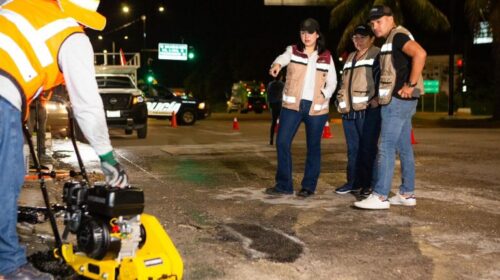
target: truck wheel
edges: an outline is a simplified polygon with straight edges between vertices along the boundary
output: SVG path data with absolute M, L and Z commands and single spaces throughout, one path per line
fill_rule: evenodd
M 138 129 L 137 130 L 137 136 L 139 139 L 143 139 L 146 138 L 147 134 L 147 121 L 142 128 Z
M 178 119 L 179 123 L 186 125 L 193 125 L 196 121 L 196 115 L 194 110 L 190 109 L 186 109 L 179 114 Z
M 131 129 L 125 129 L 125 134 L 127 135 L 131 135 L 133 132 L 133 130 Z

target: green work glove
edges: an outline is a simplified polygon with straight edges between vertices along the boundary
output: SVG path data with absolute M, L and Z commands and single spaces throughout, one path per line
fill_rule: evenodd
M 101 167 L 105 176 L 107 184 L 112 187 L 124 188 L 129 187 L 128 177 L 124 170 L 121 166 L 116 160 L 113 154 L 113 151 L 109 151 L 111 152 L 99 156 L 101 163 Z

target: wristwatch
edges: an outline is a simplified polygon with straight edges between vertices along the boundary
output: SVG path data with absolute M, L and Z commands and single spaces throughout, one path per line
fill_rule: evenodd
M 408 87 L 412 88 L 416 87 L 417 83 L 413 83 L 413 84 L 410 82 L 408 82 L 407 85 Z

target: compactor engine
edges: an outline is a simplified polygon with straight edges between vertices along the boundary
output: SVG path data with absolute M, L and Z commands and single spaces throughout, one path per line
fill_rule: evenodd
M 181 279 L 183 267 L 181 259 L 175 247 L 157 219 L 152 216 L 143 213 L 144 205 L 144 196 L 141 189 L 132 187 L 124 189 L 111 188 L 103 184 L 98 183 L 89 188 L 85 182 L 71 181 L 64 184 L 63 192 L 63 200 L 66 205 L 64 220 L 65 227 L 61 249 L 61 257 L 79 274 L 91 279 Z M 73 242 L 69 241 L 70 234 L 74 235 Z

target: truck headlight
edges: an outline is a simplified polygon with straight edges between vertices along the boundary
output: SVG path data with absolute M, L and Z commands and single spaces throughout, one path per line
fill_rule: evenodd
M 133 104 L 135 104 L 139 103 L 144 102 L 144 98 L 141 96 L 135 96 L 133 99 Z
M 203 110 L 205 109 L 205 102 L 202 102 L 198 104 L 198 109 Z

